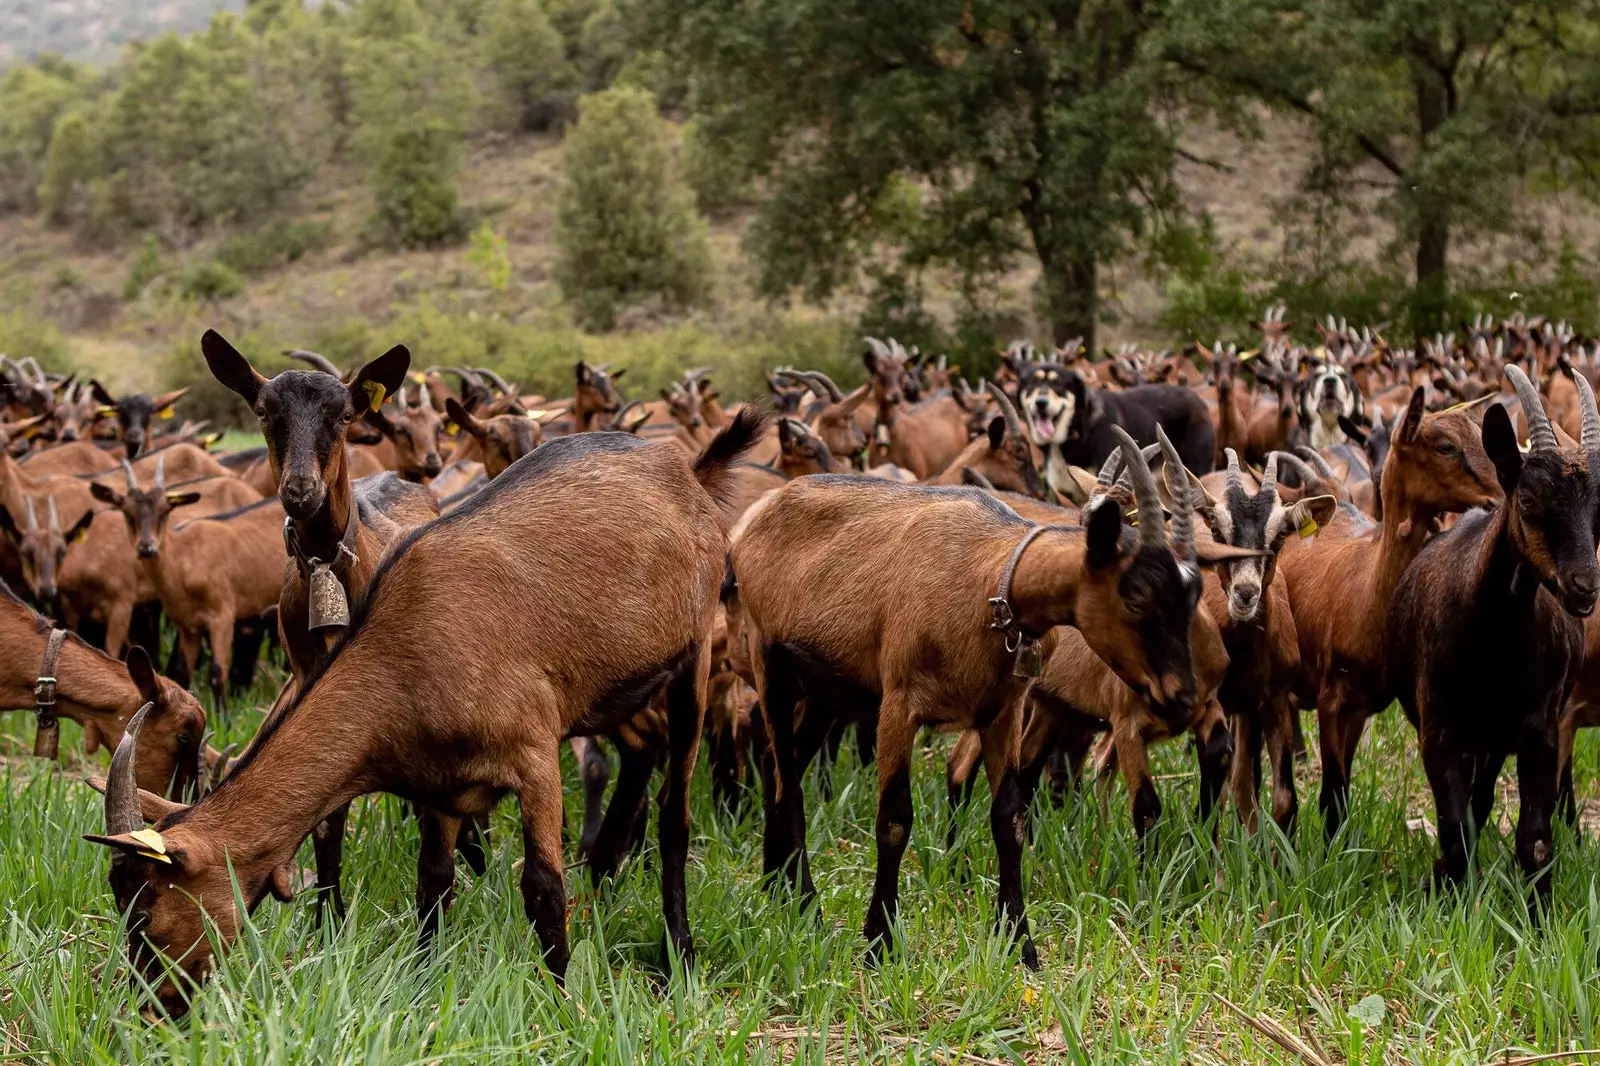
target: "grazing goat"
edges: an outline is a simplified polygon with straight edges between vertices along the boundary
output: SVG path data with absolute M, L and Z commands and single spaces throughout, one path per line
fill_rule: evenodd
M 1591 388 L 1581 377 L 1581 443 L 1563 448 L 1531 382 L 1513 363 L 1504 369 L 1514 386 L 1529 428 L 1529 450 L 1524 456 L 1505 406 L 1493 404 L 1484 415 L 1482 439 L 1506 499 L 1495 510 L 1468 514 L 1424 548 L 1396 587 L 1387 627 L 1390 683 L 1418 734 L 1422 758 L 1435 801 L 1441 856 L 1435 866 L 1435 879 L 1455 883 L 1467 876 L 1474 830 L 1487 824 L 1494 802 L 1496 781 L 1506 756 L 1516 754 L 1519 792 L 1516 850 L 1521 868 L 1534 879 L 1538 896 L 1547 900 L 1551 891 L 1552 827 L 1559 773 L 1558 719 L 1583 652 L 1583 624 L 1600 598 L 1600 566 L 1596 559 L 1596 534 L 1600 519 L 1600 417 Z
M 1188 632 L 1200 585 L 1198 575 L 1174 558 L 1153 480 L 1135 444 L 1124 439 L 1139 503 L 1138 537 L 1126 536 L 1119 506 L 1092 508 L 1085 529 L 1034 525 L 984 492 L 967 488 L 907 486 L 856 475 L 822 475 L 796 480 L 753 509 L 734 539 L 732 561 L 755 655 L 754 670 L 771 756 L 764 765 L 766 822 L 764 870 L 814 895 L 806 849 L 801 775 L 839 713 L 878 714 L 877 880 L 863 933 L 880 950 L 890 934 L 897 904 L 899 866 L 911 829 L 910 755 L 914 735 L 923 724 L 982 728 L 984 761 L 994 799 L 991 824 L 999 857 L 1000 921 L 1022 940 L 1024 963 L 1037 966 L 1022 902 L 1023 799 L 1017 775 L 1023 704 L 1029 683 L 1014 672 L 1031 647 L 1048 658 L 1057 625 L 1075 625 L 1128 683 L 1161 705 L 1189 708 L 1196 697 Z M 796 729 L 795 707 L 803 698 L 807 708 Z
M 1284 577 L 1299 642 L 1302 667 L 1296 694 L 1301 705 L 1316 707 L 1321 743 L 1322 780 L 1319 802 L 1328 836 L 1336 835 L 1346 811 L 1352 759 L 1367 720 L 1391 702 L 1386 680 L 1384 626 L 1394 589 L 1427 540 L 1438 515 L 1490 505 L 1500 496 L 1493 468 L 1484 450 L 1474 410 L 1462 409 L 1430 414 L 1424 411 L 1425 390 L 1419 387 L 1392 432 L 1391 445 L 1379 482 L 1386 520 L 1375 529 L 1366 519 L 1339 513 L 1319 536 L 1309 541 L 1290 540 L 1281 552 L 1279 568 Z
M 715 500 L 726 489 L 729 466 L 763 433 L 762 415 L 746 410 L 692 464 L 676 449 L 620 434 L 573 435 L 540 447 L 456 511 L 405 535 L 385 557 L 331 657 L 254 741 L 216 791 L 185 809 L 137 792 L 127 760 L 115 763 L 105 791 L 106 833 L 88 838 L 113 849 L 110 881 L 119 909 L 131 911 L 130 952 L 139 975 L 173 1014 L 187 1009 L 180 978 L 202 979 L 213 966 L 209 919 L 222 946 L 236 938 L 244 917 L 234 906 L 236 886 L 249 910 L 268 894 L 290 895 L 286 866 L 301 841 L 330 811 L 367 792 L 388 791 L 459 817 L 484 815 L 509 791 L 519 796 L 526 850 L 521 877 L 524 903 L 552 973 L 561 978 L 568 962 L 559 747 L 566 736 L 608 730 L 666 692 L 670 752 L 660 819 L 663 910 L 670 947 L 687 963 L 694 953 L 685 906 L 690 784 L 704 713 L 715 615 L 728 546 Z M 454 595 L 495 638 L 492 652 L 473 642 L 435 640 L 439 607 Z M 506 586 L 526 590 L 515 600 L 494 593 Z M 140 831 L 143 813 L 158 821 L 153 833 Z M 168 974 L 159 956 L 174 960 L 180 974 Z

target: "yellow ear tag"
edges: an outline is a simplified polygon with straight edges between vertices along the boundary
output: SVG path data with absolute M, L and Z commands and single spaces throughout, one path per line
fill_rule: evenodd
M 22 432 L 21 437 L 24 440 L 30 440 L 42 432 L 38 425 L 34 425 L 29 427 Z
M 1319 528 L 1318 524 L 1309 513 L 1303 516 L 1298 526 L 1298 534 L 1301 540 L 1306 539 L 1314 535 L 1318 532 Z
M 426 377 L 424 373 L 420 372 L 412 372 L 410 376 L 412 381 L 418 384 L 426 384 Z
M 1130 526 L 1137 526 L 1139 522 L 1139 513 L 1136 508 L 1125 513 L 1123 517 Z
M 157 417 L 162 420 L 171 420 L 174 416 L 174 411 L 172 407 L 167 407 L 159 410 Z
M 1247 362 L 1259 355 L 1259 350 L 1250 350 L 1242 353 L 1238 356 L 1238 361 L 1242 363 Z
M 386 391 L 383 385 L 375 380 L 364 383 L 364 388 L 368 396 L 370 408 L 375 411 L 381 407 L 386 395 Z
M 102 406 L 97 409 L 97 416 L 102 418 L 107 417 L 113 417 L 116 413 L 116 408 L 109 406 Z
M 444 430 L 447 435 L 454 435 L 459 432 L 459 428 L 455 422 L 450 421 L 445 423 Z
M 130 838 L 145 846 L 137 852 L 139 856 L 168 864 L 173 861 L 166 854 L 165 843 L 160 833 L 152 829 L 146 828 L 128 834 Z

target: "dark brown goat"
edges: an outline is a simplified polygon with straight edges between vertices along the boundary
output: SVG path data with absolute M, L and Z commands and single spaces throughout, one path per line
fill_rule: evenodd
M 261 425 L 286 522 L 281 535 L 296 564 L 283 569 L 276 597 L 279 634 L 294 675 L 274 711 L 286 706 L 307 677 L 318 671 L 348 620 L 348 605 L 365 592 L 384 552 L 404 531 L 438 516 L 438 504 L 430 490 L 383 475 L 353 483 L 346 465 L 345 431 L 355 420 L 371 413 L 390 390 L 401 390 L 411 361 L 408 349 L 398 345 L 358 370 L 348 385 L 325 373 L 288 371 L 268 380 L 218 333 L 207 330 L 200 344 L 214 377 L 248 403 Z M 344 910 L 339 884 L 347 808 L 339 808 L 315 831 L 318 887 L 336 914 Z M 440 867 L 438 856 L 424 855 L 424 865 L 430 872 Z M 425 888 L 435 898 L 444 891 L 424 878 Z M 425 832 L 425 839 L 438 840 L 438 832 Z
M 550 442 L 453 513 L 408 534 L 385 559 L 327 665 L 256 739 L 218 789 L 192 807 L 179 809 L 138 793 L 127 769 L 108 778 L 106 834 L 90 838 L 114 849 L 110 879 L 119 909 L 133 911 L 129 947 L 139 974 L 174 1014 L 186 1008 L 180 975 L 168 975 L 158 953 L 196 980 L 211 971 L 207 917 L 224 946 L 234 939 L 245 916 L 234 907 L 235 884 L 250 909 L 269 893 L 289 895 L 285 866 L 303 838 L 328 812 L 367 792 L 390 791 L 460 817 L 484 815 L 509 791 L 519 795 L 526 849 L 521 878 L 525 905 L 553 973 L 560 977 L 568 964 L 559 747 L 567 735 L 609 730 L 666 691 L 670 738 L 667 783 L 660 816 L 663 907 L 670 946 L 686 962 L 694 952 L 686 912 L 688 793 L 705 707 L 714 619 L 728 546 L 716 505 L 732 462 L 763 432 L 761 415 L 745 411 L 692 465 L 674 448 L 615 434 L 578 435 Z M 496 636 L 489 670 L 482 645 L 434 640 L 440 607 L 452 597 Z M 516 600 L 463 586 L 461 576 L 477 573 L 528 591 Z M 142 812 L 157 818 L 158 848 L 139 830 Z
M 1492 504 L 1500 495 L 1493 468 L 1484 450 L 1474 410 L 1424 413 L 1425 390 L 1418 388 L 1391 434 L 1391 446 L 1379 482 L 1386 520 L 1376 528 L 1363 518 L 1337 513 L 1324 532 L 1311 541 L 1290 540 L 1281 552 L 1279 566 L 1286 583 L 1300 647 L 1302 670 L 1297 696 L 1301 705 L 1317 708 L 1323 777 L 1319 802 L 1329 837 L 1339 830 L 1347 807 L 1350 766 L 1367 720 L 1391 702 L 1385 679 L 1386 647 L 1383 628 L 1394 589 L 1427 540 L 1438 515 Z
M 543 434 L 539 423 L 519 408 L 493 417 L 479 418 L 452 397 L 445 404 L 448 417 L 456 423 L 467 436 L 478 442 L 485 474 L 490 479 L 496 477 L 514 462 L 530 452 L 543 442 Z
M 1388 622 L 1391 685 L 1418 732 L 1422 758 L 1435 799 L 1441 856 L 1434 869 L 1437 879 L 1457 883 L 1466 877 L 1473 840 L 1471 825 L 1485 826 L 1492 811 L 1496 781 L 1506 756 L 1516 753 L 1520 804 L 1516 833 L 1516 856 L 1542 898 L 1549 898 L 1554 857 L 1552 827 L 1559 773 L 1558 719 L 1583 651 L 1583 619 L 1593 613 L 1600 594 L 1600 566 L 1596 559 L 1596 533 L 1600 518 L 1600 416 L 1587 381 L 1579 378 L 1582 410 L 1581 444 L 1563 448 L 1540 402 L 1536 388 L 1514 363 L 1504 369 L 1514 385 L 1529 428 L 1529 451 L 1522 455 L 1507 409 L 1496 403 L 1484 413 L 1483 442 L 1507 499 L 1494 511 L 1470 513 L 1424 548 L 1397 586 Z
M 89 384 L 95 398 L 102 406 L 98 413 L 103 418 L 114 418 L 118 440 L 123 444 L 125 457 L 137 460 L 155 435 L 152 425 L 153 420 L 172 419 L 174 406 L 189 390 L 189 386 L 154 397 L 144 393 L 132 393 L 116 398 L 96 380 Z
M 877 878 L 864 932 L 880 949 L 890 934 L 898 899 L 898 871 L 912 823 L 909 765 L 913 737 L 923 725 L 974 727 L 984 730 L 984 760 L 994 801 L 990 820 L 1000 860 L 1000 921 L 1022 939 L 1024 962 L 1037 965 L 1022 904 L 1023 799 L 1017 775 L 1026 680 L 1014 677 L 1018 648 L 1037 635 L 1048 658 L 1057 625 L 1076 625 L 1121 677 L 1161 705 L 1192 706 L 1195 692 L 1188 631 L 1199 592 L 1199 576 L 1174 559 L 1153 481 L 1137 448 L 1128 440 L 1129 464 L 1135 464 L 1141 522 L 1137 539 L 1125 535 L 1120 507 L 1096 507 L 1084 529 L 1033 526 L 997 500 L 976 489 L 906 486 L 855 475 L 821 475 L 792 482 L 752 510 L 734 540 L 732 562 L 755 655 L 754 669 L 771 755 L 764 767 L 766 812 L 765 869 L 812 895 L 800 778 L 839 713 L 878 714 Z M 795 708 L 803 698 L 807 709 L 796 730 Z

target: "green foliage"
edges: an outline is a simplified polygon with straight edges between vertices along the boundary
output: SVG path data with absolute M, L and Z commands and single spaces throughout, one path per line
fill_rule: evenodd
M 231 235 L 217 252 L 216 259 L 241 274 L 258 274 L 298 260 L 307 253 L 325 247 L 329 237 L 329 225 L 324 222 L 307 220 L 282 222 L 253 233 Z
M 1449 253 L 1462 235 L 1510 232 L 1517 218 L 1515 195 L 1530 168 L 1548 184 L 1564 184 L 1600 163 L 1600 140 L 1593 135 L 1600 39 L 1593 30 L 1591 8 L 1577 0 L 1443 0 L 1420 9 L 1408 0 L 1308 2 L 1301 0 L 1184 0 L 1172 7 L 1165 52 L 1182 67 L 1233 98 L 1257 102 L 1312 121 L 1319 142 L 1306 167 L 1305 190 L 1318 228 L 1306 245 L 1311 257 L 1323 257 L 1340 235 L 1332 220 L 1359 207 L 1350 195 L 1380 175 L 1380 211 L 1397 227 L 1397 246 L 1384 256 L 1412 261 L 1410 327 L 1422 335 L 1448 323 L 1451 312 Z
M 356 25 L 362 33 L 355 41 L 352 82 L 358 151 L 367 162 L 374 204 L 368 235 L 378 243 L 407 247 L 431 247 L 461 238 L 463 229 L 455 180 L 462 144 L 476 96 L 462 57 L 465 46 L 452 20 L 434 17 L 410 0 L 370 0 L 357 10 Z
M 755 188 L 743 169 L 733 165 L 706 136 L 698 119 L 692 118 L 684 125 L 679 151 L 679 165 L 685 181 L 694 194 L 697 210 L 709 215 L 751 203 Z
M 489 0 L 482 22 L 483 45 L 489 65 L 501 93 L 520 127 L 526 129 L 544 129 L 561 109 L 555 97 L 573 82 L 575 75 L 567 58 L 565 43 L 550 19 L 542 0 Z
M 86 74 L 79 67 L 54 59 L 13 67 L 0 81 L 0 213 L 32 210 L 36 205 L 35 191 L 42 181 L 48 181 L 48 154 L 54 154 L 53 141 L 62 115 L 85 95 Z
M 557 210 L 557 237 L 560 253 L 555 276 L 580 323 L 593 329 L 611 329 L 624 306 L 656 300 L 670 312 L 704 304 L 709 294 L 711 268 L 704 223 L 694 211 L 690 193 L 675 169 L 664 123 L 656 114 L 654 97 L 641 89 L 619 87 L 581 99 L 579 124 L 566 141 Z
M 94 176 L 94 148 L 88 119 L 82 109 L 76 108 L 65 113 L 56 121 L 49 142 L 42 179 L 37 190 L 37 205 L 45 220 L 52 225 L 64 225 L 87 211 L 90 186 Z
M 71 362 L 68 342 L 59 329 L 49 322 L 20 312 L 0 313 L 0 351 L 14 359 L 32 356 L 49 369 L 69 369 Z
M 957 9 L 906 0 L 757 0 L 634 0 L 649 42 L 689 66 L 704 131 L 731 166 L 766 179 L 769 192 L 746 243 L 760 265 L 759 291 L 783 299 L 798 287 L 814 301 L 899 273 L 898 288 L 915 294 L 920 273 L 951 269 L 966 292 L 990 298 L 1004 277 L 1030 256 L 1040 269 L 1037 310 L 1056 336 L 1093 333 L 1098 317 L 1098 270 L 1181 209 L 1172 178 L 1174 138 L 1156 105 L 1179 94 L 1154 44 L 1160 16 L 1143 4 L 1111 0 L 1081 5 L 1070 20 L 1042 0 L 1009 0 Z M 908 178 L 926 191 L 911 217 L 884 206 L 899 199 L 894 187 Z
M 204 259 L 189 265 L 179 272 L 175 280 L 178 291 L 183 295 L 205 303 L 212 303 L 241 294 L 244 289 L 243 279 L 226 264 L 214 259 Z
M 509 285 L 512 269 L 506 238 L 497 232 L 489 222 L 485 221 L 471 234 L 466 258 L 469 265 L 473 267 L 482 283 L 493 292 L 503 292 Z
M 151 234 L 145 237 L 141 243 L 139 255 L 135 260 L 123 290 L 124 299 L 131 300 L 140 298 L 152 281 L 169 273 L 173 267 L 162 255 L 159 241 Z

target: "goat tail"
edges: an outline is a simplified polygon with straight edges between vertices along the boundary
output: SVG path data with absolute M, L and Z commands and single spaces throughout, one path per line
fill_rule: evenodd
M 719 506 L 730 504 L 735 487 L 732 472 L 733 465 L 761 440 L 772 418 L 769 412 L 747 405 L 739 410 L 732 423 L 720 431 L 694 461 L 693 472 L 696 479 Z

